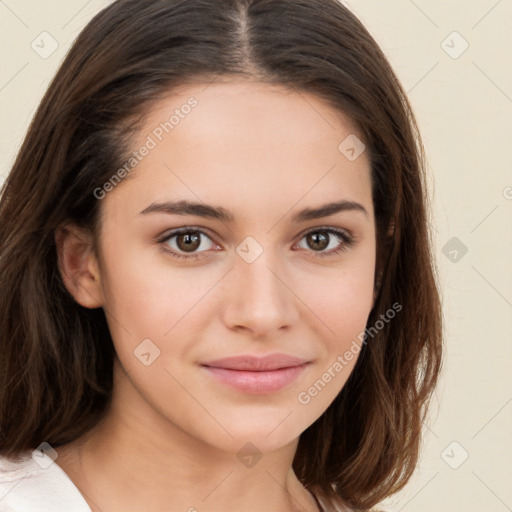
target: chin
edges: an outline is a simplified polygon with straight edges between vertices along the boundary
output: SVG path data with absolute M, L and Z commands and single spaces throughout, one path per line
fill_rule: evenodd
M 297 441 L 301 433 L 305 430 L 316 420 L 317 416 L 312 417 L 304 414 L 303 406 L 292 404 L 288 406 L 260 407 L 247 407 L 234 406 L 230 412 L 220 415 L 222 428 L 218 423 L 214 429 L 211 425 L 211 421 L 207 423 L 208 429 L 199 434 L 207 443 L 223 450 L 238 454 L 243 447 L 250 450 L 252 446 L 256 452 L 267 453 L 278 450 Z

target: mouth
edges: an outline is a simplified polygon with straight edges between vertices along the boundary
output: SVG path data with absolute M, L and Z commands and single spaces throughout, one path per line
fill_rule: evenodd
M 253 394 L 266 394 L 279 391 L 287 387 L 296 380 L 310 363 L 306 360 L 283 354 L 272 354 L 264 357 L 257 357 L 248 355 L 231 357 L 207 362 L 200 365 L 208 372 L 208 374 L 223 384 L 243 392 Z

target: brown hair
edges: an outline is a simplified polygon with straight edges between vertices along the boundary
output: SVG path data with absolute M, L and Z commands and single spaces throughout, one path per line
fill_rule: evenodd
M 377 235 L 378 295 L 367 323 L 372 327 L 395 302 L 403 306 L 398 318 L 389 322 L 363 346 L 357 364 L 343 389 L 322 416 L 301 435 L 293 466 L 299 480 L 316 495 L 358 508 L 370 507 L 406 485 L 417 463 L 422 423 L 441 367 L 442 315 L 428 227 L 424 154 L 413 113 L 401 86 L 381 50 L 356 17 L 337 0 L 118 0 L 95 16 L 77 38 L 41 102 L 12 169 L 2 189 L 0 211 L 0 454 L 12 457 L 45 441 L 56 447 L 72 441 L 93 427 L 105 414 L 111 395 L 114 350 L 103 308 L 89 310 L 76 303 L 64 285 L 58 267 L 55 231 L 70 221 L 97 234 L 101 207 L 93 192 L 107 182 L 124 161 L 147 106 L 181 84 L 239 75 L 312 93 L 350 117 L 360 127 L 371 161 L 372 187 Z

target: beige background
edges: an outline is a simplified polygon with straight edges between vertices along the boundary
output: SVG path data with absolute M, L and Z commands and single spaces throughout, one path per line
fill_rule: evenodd
M 351 0 L 348 5 L 372 33 L 390 60 L 408 92 L 420 124 L 430 163 L 436 252 L 442 281 L 446 328 L 446 355 L 443 379 L 437 392 L 431 422 L 425 433 L 425 445 L 418 470 L 408 486 L 388 502 L 388 510 L 409 512 L 500 512 L 512 509 L 512 385 L 512 69 L 512 0 L 435 0 Z M 70 44 L 91 17 L 110 2 L 103 0 L 58 0 L 42 2 L 33 0 L 0 0 L 1 69 L 0 73 L 1 139 L 0 184 L 8 172 L 37 104 Z M 52 55 L 44 60 L 31 47 L 32 41 L 40 42 L 44 30 L 60 45 Z

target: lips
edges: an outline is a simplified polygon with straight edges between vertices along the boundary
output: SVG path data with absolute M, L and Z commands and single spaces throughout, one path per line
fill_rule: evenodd
M 230 357 L 206 362 L 201 365 L 208 374 L 225 385 L 243 392 L 253 394 L 266 394 L 279 391 L 285 388 L 298 378 L 310 362 L 306 360 L 284 354 L 272 354 L 264 357 L 258 357 L 247 355 Z
M 235 356 L 216 360 L 203 363 L 204 366 L 234 370 L 242 370 L 258 372 L 259 371 L 269 371 L 300 366 L 308 362 L 306 360 L 284 354 L 272 354 L 263 357 L 259 357 L 247 355 L 243 356 Z

